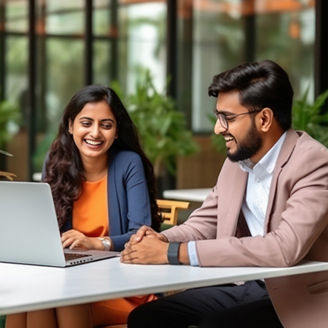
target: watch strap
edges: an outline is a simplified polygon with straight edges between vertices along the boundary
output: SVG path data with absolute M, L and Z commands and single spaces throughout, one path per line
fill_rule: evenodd
M 179 253 L 179 248 L 181 243 L 177 242 L 170 242 L 168 248 L 167 252 L 167 256 L 169 264 L 178 265 L 180 264 L 178 257 Z
M 111 247 L 111 240 L 109 238 L 99 237 L 98 238 L 102 243 L 104 247 L 104 248 L 106 251 L 110 251 Z

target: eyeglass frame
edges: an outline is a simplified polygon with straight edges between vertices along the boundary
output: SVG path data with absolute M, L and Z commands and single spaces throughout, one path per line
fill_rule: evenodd
M 262 107 L 261 109 L 254 110 L 241 113 L 237 114 L 232 114 L 226 115 L 225 113 L 215 110 L 214 114 L 215 114 L 217 120 L 219 120 L 220 124 L 225 130 L 226 132 L 229 128 L 229 121 L 231 121 L 237 117 L 240 116 L 248 114 L 258 113 L 262 111 Z

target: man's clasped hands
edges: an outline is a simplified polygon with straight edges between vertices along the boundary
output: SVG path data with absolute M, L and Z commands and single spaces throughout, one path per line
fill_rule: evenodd
M 142 226 L 135 234 L 131 236 L 130 240 L 125 244 L 125 248 L 121 253 L 121 262 L 125 263 L 136 264 L 164 264 L 168 263 L 167 253 L 169 244 L 168 240 L 164 234 L 156 232 L 151 228 L 147 226 Z M 182 264 L 189 264 L 189 261 L 186 243 L 181 243 L 179 251 L 179 262 Z

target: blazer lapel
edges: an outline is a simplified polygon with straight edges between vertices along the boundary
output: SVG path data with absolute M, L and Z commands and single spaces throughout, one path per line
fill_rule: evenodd
M 225 184 L 226 187 L 219 193 L 220 210 L 219 217 L 221 216 L 225 218 L 224 220 L 218 220 L 218 236 L 220 237 L 235 236 L 237 224 L 245 192 L 248 174 L 240 169 L 239 165 L 237 163 L 233 163 L 233 166 L 230 171 Z
M 269 196 L 266 214 L 265 221 L 265 233 L 268 231 L 269 219 L 271 215 L 272 208 L 275 197 L 277 184 L 278 179 L 283 167 L 288 161 L 292 153 L 295 146 L 296 142 L 299 137 L 296 131 L 292 129 L 287 131 L 286 138 L 282 147 L 279 155 L 277 161 L 274 171 L 271 183 Z

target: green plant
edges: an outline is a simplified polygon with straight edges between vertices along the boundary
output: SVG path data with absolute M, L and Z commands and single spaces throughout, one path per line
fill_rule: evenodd
M 52 143 L 56 137 L 57 130 L 55 132 L 52 128 L 51 130 L 47 131 L 37 146 L 36 150 L 33 156 L 33 167 L 36 172 L 41 171 L 46 155 L 50 148 Z
M 224 139 L 221 135 L 217 135 L 213 133 L 211 135 L 211 140 L 214 147 L 219 153 L 221 153 L 225 154 L 226 152 L 225 140 Z M 209 113 L 208 118 L 214 126 L 216 122 L 216 118 L 214 115 L 210 115 Z
M 328 136 L 327 132 L 328 118 L 328 113 L 323 113 L 322 109 L 325 103 L 328 98 L 328 90 L 327 90 L 321 94 L 311 104 L 308 100 L 308 89 L 304 94 L 301 99 L 295 101 L 293 107 L 293 116 L 292 125 L 294 129 L 306 131 L 308 133 L 314 138 L 323 144 L 328 148 Z
M 17 126 L 20 121 L 20 112 L 18 106 L 8 101 L 5 100 L 0 102 L 0 148 L 5 148 L 6 144 L 10 139 L 17 128 Z
M 20 120 L 20 112 L 18 107 L 14 104 L 4 100 L 0 102 L 0 103 L 0 155 L 13 156 L 9 153 L 1 149 L 5 148 L 7 143 L 15 132 L 16 129 Z M 0 170 L 0 178 L 4 177 L 9 180 L 14 180 L 12 179 L 16 176 L 12 173 Z
M 153 164 L 156 177 L 160 176 L 165 165 L 171 174 L 175 173 L 176 156 L 180 155 L 183 156 L 195 153 L 198 149 L 197 145 L 192 139 L 192 133 L 186 127 L 185 118 L 183 114 L 177 110 L 174 100 L 168 96 L 159 92 L 154 85 L 149 70 L 143 70 L 139 75 L 139 79 L 136 84 L 136 92 L 123 98 L 117 84 L 111 85 L 122 98 L 139 132 L 143 148 L 146 154 Z

